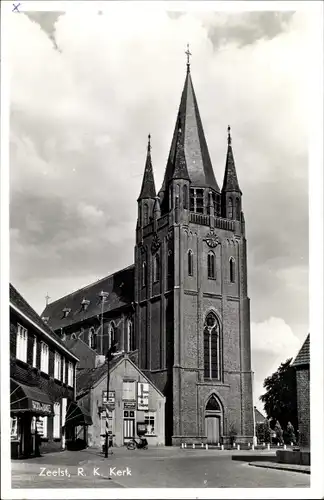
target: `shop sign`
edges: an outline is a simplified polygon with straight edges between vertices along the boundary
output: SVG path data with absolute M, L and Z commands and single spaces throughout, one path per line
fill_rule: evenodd
M 148 410 L 149 406 L 149 384 L 147 383 L 142 383 L 138 382 L 138 410 Z
M 42 403 L 41 402 L 32 400 L 32 408 L 33 410 L 49 414 L 52 413 L 51 405 L 50 404 Z
M 136 408 L 136 402 L 124 402 L 124 409 L 128 409 L 135 410 Z
M 108 404 L 113 405 L 115 405 L 115 391 L 109 391 L 109 393 Z M 102 396 L 102 403 L 103 405 L 107 404 L 107 391 L 103 391 Z

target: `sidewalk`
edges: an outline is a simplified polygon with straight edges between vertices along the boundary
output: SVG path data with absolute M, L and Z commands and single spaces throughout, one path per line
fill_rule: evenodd
M 256 461 L 254 462 L 250 462 L 249 465 L 251 466 L 264 468 L 281 470 L 293 472 L 298 472 L 306 474 L 310 474 L 311 470 L 310 466 L 306 466 L 293 464 L 284 464 L 273 462 L 260 462 Z

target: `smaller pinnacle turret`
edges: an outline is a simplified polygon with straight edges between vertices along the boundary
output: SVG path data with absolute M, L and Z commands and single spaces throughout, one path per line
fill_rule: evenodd
M 190 180 L 188 172 L 187 167 L 184 149 L 184 139 L 182 129 L 181 120 L 179 116 L 178 122 L 178 126 L 177 141 L 173 168 L 172 179 L 177 179 Z
M 228 126 L 228 136 L 227 140 L 228 144 L 226 162 L 224 179 L 223 183 L 222 192 L 238 192 L 242 194 L 240 189 L 236 172 L 234 157 L 232 147 L 231 128 L 232 127 Z
M 140 195 L 137 201 L 144 199 L 154 199 L 156 196 L 155 184 L 154 179 L 152 163 L 151 156 L 151 137 L 149 133 L 148 138 L 147 154 L 145 168 Z

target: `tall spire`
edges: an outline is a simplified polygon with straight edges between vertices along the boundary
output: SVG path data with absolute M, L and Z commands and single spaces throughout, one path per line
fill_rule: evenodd
M 174 167 L 172 175 L 172 179 L 181 179 L 190 180 L 187 168 L 183 142 L 184 137 L 182 132 L 181 119 L 179 116 L 178 123 L 178 127 L 177 142 L 174 161 Z
M 188 174 L 193 187 L 208 187 L 220 192 L 214 173 L 204 133 L 190 72 L 190 65 L 189 58 L 191 54 L 188 48 L 187 53 L 187 72 L 178 113 L 178 118 L 175 127 L 161 192 L 165 192 L 173 173 L 173 163 L 177 146 L 178 130 L 178 119 L 181 119 L 182 141 Z
M 231 128 L 229 125 L 227 130 L 228 136 L 227 140 L 228 144 L 226 162 L 224 178 L 222 190 L 223 192 L 227 191 L 227 192 L 231 191 L 232 192 L 238 192 L 242 194 L 239 185 L 235 165 L 233 152 L 232 147 Z
M 189 44 L 187 44 L 187 51 L 185 53 L 187 56 L 187 73 L 191 72 L 190 71 L 190 57 L 192 54 L 189 49 Z
M 154 199 L 156 195 L 155 185 L 153 171 L 151 156 L 151 137 L 149 133 L 148 138 L 147 154 L 145 168 L 140 195 L 138 201 L 142 199 Z

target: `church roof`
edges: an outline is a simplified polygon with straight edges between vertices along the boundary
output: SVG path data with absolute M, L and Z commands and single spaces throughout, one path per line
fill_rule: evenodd
M 295 359 L 292 364 L 292 366 L 297 368 L 297 367 L 310 365 L 310 335 L 309 333 L 303 344 Z
M 155 186 L 153 171 L 151 156 L 151 152 L 150 135 L 148 136 L 149 140 L 147 150 L 147 154 L 145 167 L 141 190 L 138 200 L 145 199 L 154 199 L 156 195 L 156 191 Z
M 255 407 L 254 406 L 255 418 L 255 422 L 258 423 L 263 423 L 266 419 L 266 417 Z
M 179 179 L 190 180 L 187 168 L 185 155 L 184 150 L 184 135 L 182 132 L 181 124 L 181 120 L 179 118 L 178 125 L 178 132 L 176 149 L 175 153 L 174 166 L 172 175 L 172 179 Z
M 230 133 L 230 127 L 228 127 L 228 145 L 225 170 L 222 191 L 232 192 L 232 191 L 241 193 L 242 195 L 239 185 L 236 170 L 233 152 L 232 147 L 232 141 Z
M 165 191 L 169 182 L 172 177 L 178 134 L 178 120 L 181 119 L 181 127 L 183 135 L 183 144 L 187 170 L 193 187 L 210 187 L 219 192 L 219 187 L 216 181 L 204 133 L 190 72 L 189 65 L 188 66 L 187 73 L 183 90 L 171 146 L 163 183 L 161 191 Z
M 134 300 L 134 265 L 130 266 L 61 298 L 47 305 L 42 315 L 49 318 L 48 323 L 53 330 L 64 328 L 101 314 L 102 306 L 100 292 L 108 292 L 108 298 L 104 303 L 103 313 L 105 313 L 130 305 Z M 81 304 L 84 299 L 89 302 L 85 310 Z M 64 310 L 69 313 L 65 316 Z

